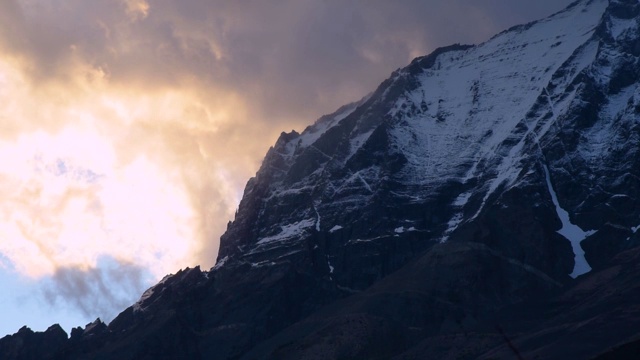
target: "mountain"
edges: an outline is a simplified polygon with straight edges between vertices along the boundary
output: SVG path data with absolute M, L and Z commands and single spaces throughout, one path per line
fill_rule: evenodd
M 410 65 L 395 72 L 370 95 L 319 119 L 301 133 L 283 133 L 267 154 L 256 176 L 248 182 L 236 216 L 222 237 L 217 265 L 208 271 L 192 268 L 167 277 L 107 325 L 99 321 L 74 330 L 68 339 L 59 336 L 58 326 L 37 334 L 25 328 L 0 340 L 0 358 L 7 359 L 457 359 L 545 359 L 634 358 L 640 331 L 640 308 L 635 303 L 640 293 L 640 36 L 640 4 L 634 0 L 581 0 L 546 19 L 512 28 L 477 46 L 453 45 L 414 60 Z

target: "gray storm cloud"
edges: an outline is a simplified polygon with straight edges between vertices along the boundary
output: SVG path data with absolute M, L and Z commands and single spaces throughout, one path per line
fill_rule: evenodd
M 172 86 L 186 79 L 195 79 L 200 85 L 240 94 L 259 118 L 277 126 L 308 123 L 320 115 L 369 92 L 394 69 L 407 64 L 412 57 L 423 55 L 437 47 L 455 43 L 476 43 L 509 26 L 541 17 L 567 5 L 569 0 L 468 0 L 336 1 L 286 0 L 275 2 L 259 2 L 192 0 L 149 0 L 146 16 L 131 17 L 127 10 L 127 0 L 108 0 L 94 1 L 70 0 L 63 3 L 50 0 L 7 0 L 2 3 L 4 41 L 14 52 L 25 56 L 35 63 L 30 68 L 34 76 L 47 77 L 64 76 L 66 66 L 73 66 L 72 58 L 80 56 L 87 63 L 105 70 L 112 81 L 149 85 Z
M 82 269 L 71 267 L 60 267 L 47 282 L 42 290 L 44 299 L 53 307 L 70 306 L 79 311 L 90 320 L 101 316 L 103 321 L 111 321 L 117 314 L 125 309 L 138 299 L 140 294 L 145 290 L 149 275 L 146 270 L 134 264 L 117 262 L 112 259 L 106 259 L 96 268 Z

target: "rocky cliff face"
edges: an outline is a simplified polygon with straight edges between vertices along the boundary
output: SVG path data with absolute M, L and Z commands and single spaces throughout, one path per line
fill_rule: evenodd
M 619 113 L 623 109 L 604 109 L 610 91 L 611 74 L 604 74 L 618 59 L 614 57 L 626 49 L 606 50 L 605 34 L 612 38 L 612 27 L 622 27 L 609 11 L 604 16 L 607 1 L 580 2 L 549 19 L 510 30 L 477 47 L 455 46 L 441 49 L 396 72 L 369 97 L 321 119 L 302 133 L 283 134 L 268 154 L 257 176 L 249 182 L 237 217 L 223 237 L 220 258 L 253 263 L 284 261 L 308 252 L 338 285 L 361 291 L 433 244 L 460 239 L 460 231 L 486 217 L 497 200 L 511 191 L 523 191 L 527 205 L 505 204 L 525 208 L 546 221 L 537 221 L 527 233 L 536 238 L 514 241 L 510 234 L 497 248 L 542 270 L 558 280 L 570 273 L 571 249 L 554 236 L 556 216 L 544 169 L 549 169 L 552 184 L 558 187 L 560 205 L 571 210 L 572 221 L 595 230 L 607 222 L 578 221 L 585 198 L 597 179 L 613 177 L 586 173 L 580 181 L 584 194 L 564 194 L 577 174 L 563 177 L 569 158 L 600 155 L 602 151 L 589 136 L 588 116 L 596 112 Z M 568 149 L 563 133 L 586 134 Z M 586 163 L 579 171 L 606 171 L 606 164 Z M 599 62 L 615 53 L 602 70 Z M 604 100 L 594 102 L 598 95 Z
M 454 45 L 415 60 L 407 67 L 396 71 L 370 95 L 316 121 L 301 133 L 283 133 L 267 154 L 257 175 L 248 182 L 237 215 L 222 237 L 218 264 L 208 272 L 189 268 L 166 278 L 107 326 L 99 322 L 75 331 L 46 354 L 53 359 L 158 359 L 189 358 L 254 359 L 443 358 L 540 358 L 592 357 L 638 335 L 634 328 L 619 325 L 636 323 L 631 299 L 640 286 L 634 271 L 640 227 L 640 87 L 640 6 L 636 0 L 583 0 L 546 19 L 507 30 L 479 46 Z M 0 354 L 19 354 L 13 350 L 20 333 L 0 340 Z M 592 339 L 599 331 L 590 321 L 618 331 Z M 6 355 L 10 359 L 31 359 L 28 355 Z

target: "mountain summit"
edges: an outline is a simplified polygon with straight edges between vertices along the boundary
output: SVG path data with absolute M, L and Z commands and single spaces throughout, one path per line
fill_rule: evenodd
M 455 45 L 437 50 L 396 71 L 370 95 L 321 118 L 302 132 L 283 133 L 267 154 L 258 173 L 248 182 L 235 219 L 222 237 L 217 265 L 208 272 L 188 268 L 164 279 L 108 325 L 98 321 L 74 330 L 69 339 L 61 338 L 59 326 L 38 334 L 25 328 L 0 340 L 0 359 L 367 359 L 586 358 L 616 356 L 619 360 L 635 348 L 640 315 L 634 301 L 640 294 L 640 86 L 640 4 L 635 0 L 583 0 L 544 20 L 510 28 L 478 46 Z

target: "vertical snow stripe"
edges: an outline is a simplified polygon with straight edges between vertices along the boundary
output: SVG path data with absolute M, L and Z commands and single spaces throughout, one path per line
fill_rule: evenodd
M 562 223 L 562 228 L 556 232 L 570 241 L 574 254 L 575 265 L 570 277 L 575 278 L 589 272 L 592 270 L 585 257 L 585 253 L 580 244 L 584 239 L 596 232 L 595 230 L 588 231 L 586 232 L 576 225 L 571 223 L 569 213 L 560 206 L 556 193 L 551 182 L 549 169 L 545 163 L 544 165 L 545 177 L 550 195 L 555 206 L 558 217 Z

